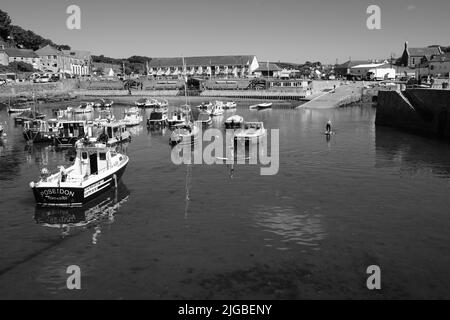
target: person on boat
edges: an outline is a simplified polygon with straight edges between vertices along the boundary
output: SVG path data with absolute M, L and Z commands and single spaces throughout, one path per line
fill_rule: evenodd
M 332 124 L 330 119 L 329 121 L 328 119 L 328 121 L 326 125 L 326 133 L 331 133 Z

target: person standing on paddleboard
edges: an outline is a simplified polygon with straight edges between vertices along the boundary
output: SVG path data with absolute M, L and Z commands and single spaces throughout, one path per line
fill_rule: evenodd
M 327 124 L 326 125 L 326 133 L 331 133 L 331 120 L 328 120 Z

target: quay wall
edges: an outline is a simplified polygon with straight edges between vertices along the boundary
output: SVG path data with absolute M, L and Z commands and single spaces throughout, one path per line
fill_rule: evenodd
M 450 90 L 428 89 L 412 89 L 404 91 L 379 91 L 378 98 L 376 120 L 376 125 L 381 126 L 389 126 L 424 135 L 433 136 L 445 139 L 450 140 Z
M 37 96 L 47 95 L 68 93 L 73 90 L 77 87 L 77 81 L 73 79 L 65 80 L 65 81 L 45 83 L 38 83 L 26 82 L 6 84 L 0 86 L 0 97 L 15 97 L 22 96 L 31 97 L 34 93 L 36 97 Z

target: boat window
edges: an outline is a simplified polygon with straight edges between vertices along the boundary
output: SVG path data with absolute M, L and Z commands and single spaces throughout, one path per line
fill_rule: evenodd
M 85 160 L 88 158 L 88 153 L 86 152 L 82 152 L 82 159 Z
M 102 152 L 100 153 L 99 154 L 99 160 L 103 160 L 102 161 L 106 160 L 106 153 Z

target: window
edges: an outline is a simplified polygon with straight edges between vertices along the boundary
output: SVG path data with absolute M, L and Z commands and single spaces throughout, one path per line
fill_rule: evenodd
M 106 153 L 102 152 L 100 153 L 99 154 L 99 158 L 101 161 L 105 161 L 106 159 Z
M 88 158 L 88 153 L 86 152 L 82 152 L 82 159 L 85 160 Z

